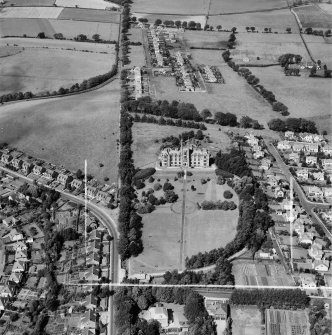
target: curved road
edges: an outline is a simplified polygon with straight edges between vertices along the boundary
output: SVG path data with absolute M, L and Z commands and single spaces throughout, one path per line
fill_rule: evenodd
M 111 250 L 110 269 L 110 275 L 111 283 L 119 283 L 119 271 L 120 262 L 117 250 L 118 239 L 119 235 L 116 223 L 109 213 L 102 207 L 88 201 L 87 207 L 93 214 L 97 219 L 105 225 L 110 235 L 113 237 Z M 109 328 L 108 334 L 116 334 L 115 330 L 114 319 L 113 298 L 114 297 L 110 296 L 109 301 L 109 306 L 110 318 L 108 324 Z M 83 198 L 76 196 L 61 190 L 57 190 L 61 195 L 62 197 L 84 206 L 85 202 Z M 32 179 L 11 170 L 0 166 L 0 170 L 2 170 L 18 178 L 23 180 L 28 183 L 33 183 Z

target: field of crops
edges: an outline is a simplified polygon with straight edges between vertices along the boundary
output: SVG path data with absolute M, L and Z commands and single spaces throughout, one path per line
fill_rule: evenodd
M 221 25 L 225 29 L 230 29 L 236 26 L 238 31 L 245 31 L 246 27 L 250 27 L 254 26 L 258 32 L 264 31 L 264 28 L 272 28 L 272 32 L 285 32 L 287 27 L 291 28 L 293 32 L 298 32 L 298 28 L 295 17 L 291 13 L 287 8 L 282 10 L 276 10 L 265 12 L 249 13 L 245 14 L 223 15 L 209 16 L 208 23 L 213 26 Z
M 327 12 L 322 10 L 317 6 L 313 5 L 308 5 L 310 6 L 305 6 L 292 9 L 294 10 L 294 11 L 297 15 L 301 23 L 304 28 L 308 27 L 315 28 L 332 28 L 332 15 L 328 14 Z
M 327 65 L 329 69 L 332 69 L 332 44 L 330 43 L 326 43 L 324 39 L 319 36 L 308 35 L 304 34 L 303 36 L 306 42 L 309 49 L 315 60 L 321 60 L 323 64 Z
M 110 11 L 106 11 L 91 9 L 69 8 L 64 8 L 58 18 L 59 19 L 66 20 L 70 20 L 100 22 L 115 23 L 119 23 L 120 18 L 120 14 L 118 12 Z
M 99 9 L 104 10 L 107 8 L 114 7 L 118 9 L 119 5 L 106 1 L 102 0 L 56 0 L 55 3 L 58 7 L 74 7 L 82 8 Z
M 243 12 L 252 11 L 269 10 L 279 8 L 284 8 L 288 6 L 286 0 L 235 0 L 237 1 L 231 0 L 222 0 L 224 1 L 216 0 L 211 0 L 211 4 L 209 14 L 211 15 L 215 14 L 228 13 L 239 13 Z
M 26 7 L 33 6 L 53 6 L 55 2 L 55 0 L 6 0 L 3 6 L 9 7 L 14 6 L 22 6 Z
M 64 8 L 50 7 L 5 7 L 0 9 L 0 19 L 3 18 L 39 18 L 43 19 L 44 18 L 49 19 L 47 18 L 55 19 L 59 16 L 63 9 Z
M 209 4 L 209 0 L 170 0 L 166 1 L 162 0 L 135 0 L 132 5 L 132 11 L 142 13 L 152 13 L 171 14 L 194 15 L 207 15 L 208 11 Z

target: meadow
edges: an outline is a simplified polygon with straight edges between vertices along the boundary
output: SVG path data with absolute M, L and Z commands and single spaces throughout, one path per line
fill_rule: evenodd
M 223 61 L 220 51 L 202 50 L 190 50 L 194 63 L 199 64 L 215 65 L 219 68 L 226 84 L 207 84 L 207 92 L 180 92 L 176 86 L 174 78 L 166 77 L 151 77 L 152 90 L 156 92 L 156 98 L 161 100 L 165 99 L 171 101 L 175 99 L 194 104 L 200 111 L 207 107 L 212 113 L 219 112 L 228 112 L 236 114 L 239 120 L 243 114 L 257 120 L 267 128 L 267 123 L 270 119 L 275 118 L 281 115 L 273 111 L 270 104 L 264 100 L 262 96 L 257 92 L 242 78 L 236 73 Z
M 57 90 L 61 87 L 67 88 L 74 84 L 94 76 L 108 72 L 111 68 L 115 60 L 115 54 L 114 45 L 108 45 L 85 43 L 80 43 L 68 41 L 59 41 L 53 40 L 45 45 L 45 41 L 39 40 L 34 43 L 35 40 L 27 39 L 23 39 L 22 42 L 17 39 L 11 39 L 11 41 L 17 41 L 19 50 L 24 49 L 22 52 L 5 58 L 0 58 L 0 95 L 10 93 L 21 91 L 30 91 L 34 93 Z M 90 50 L 88 58 L 83 50 Z M 10 39 L 1 42 L 2 45 Z M 14 48 L 10 45 L 9 48 Z
M 135 0 L 132 5 L 132 12 L 145 13 L 152 13 L 171 14 L 194 15 L 207 15 L 208 11 L 209 4 L 209 0 L 170 0 L 166 2 L 162 0 Z
M 6 142 L 30 155 L 64 167 L 74 172 L 78 169 L 84 169 L 84 160 L 88 159 L 88 172 L 96 177 L 101 181 L 106 177 L 110 178 L 110 182 L 116 182 L 117 174 L 117 161 L 116 141 L 118 134 L 119 107 L 120 93 L 118 80 L 115 80 L 106 86 L 98 90 L 83 94 L 62 98 L 57 98 L 46 100 L 27 101 L 6 105 L 0 107 L 0 142 Z M 101 162 L 104 166 L 100 167 Z
M 259 12 L 242 14 L 226 15 L 213 15 L 208 17 L 208 23 L 214 27 L 221 25 L 225 29 L 230 29 L 236 26 L 238 31 L 246 31 L 246 27 L 250 27 L 254 26 L 256 30 L 261 32 L 264 31 L 264 28 L 272 28 L 272 32 L 285 32 L 287 27 L 291 28 L 293 32 L 298 32 L 298 26 L 295 18 L 288 9 L 284 9 L 280 10 L 276 10 L 265 12 Z
M 182 260 L 184 262 L 185 257 L 189 256 L 223 246 L 233 239 L 235 235 L 238 216 L 238 209 L 231 211 L 205 211 L 197 209 L 196 203 L 207 199 L 211 200 L 218 199 L 224 200 L 223 195 L 224 190 L 231 189 L 226 185 L 216 185 L 216 178 L 214 173 L 200 172 L 192 171 L 194 176 L 188 177 L 187 188 L 184 229 L 184 254 Z M 142 272 L 152 272 L 152 273 L 175 269 L 179 269 L 184 265 L 180 263 L 180 252 L 182 196 L 182 180 L 172 181 L 176 173 L 172 172 L 157 172 L 154 178 L 158 178 L 162 184 L 169 178 L 174 187 L 175 193 L 179 195 L 179 200 L 173 204 L 167 204 L 163 206 L 158 206 L 156 210 L 150 214 L 143 215 L 143 238 L 144 252 L 137 257 L 130 259 L 130 274 Z M 200 179 L 210 177 L 211 181 L 203 185 L 200 181 Z M 232 199 L 235 203 L 239 203 L 237 197 L 232 190 L 234 195 Z M 154 193 L 157 197 L 162 195 L 162 190 Z M 197 191 L 191 191 L 191 185 L 196 187 Z M 147 184 L 146 188 L 151 187 L 151 184 Z
M 327 65 L 329 69 L 332 69 L 332 44 L 325 41 L 322 37 L 318 36 L 304 34 L 303 37 L 311 53 L 315 60 L 321 60 L 323 64 Z
M 53 38 L 55 33 L 62 33 L 64 38 L 71 39 L 80 34 L 85 34 L 90 40 L 94 34 L 99 34 L 102 39 L 114 41 L 118 39 L 119 29 L 119 25 L 115 23 L 92 22 L 67 20 L 47 19 L 40 19 L 6 18 L 4 19 L 0 19 L 0 37 L 9 36 L 14 36 L 18 37 L 21 36 L 36 37 L 40 32 L 44 32 L 46 37 Z
M 119 5 L 107 1 L 107 2 L 103 0 L 56 0 L 55 2 L 56 6 L 61 7 L 73 7 L 84 8 L 97 9 L 104 10 L 111 7 L 119 8 Z
M 245 59 L 247 63 L 254 64 L 277 64 L 279 56 L 286 53 L 292 53 L 301 55 L 304 60 L 310 61 L 309 55 L 304 45 L 302 40 L 298 34 L 281 34 L 251 33 L 237 33 L 236 49 L 231 50 L 231 56 L 237 64 L 238 63 L 243 64 Z
M 227 0 L 222 1 L 218 0 L 211 0 L 210 11 L 209 9 L 209 14 L 234 13 L 238 13 L 250 11 L 256 11 L 269 10 L 279 8 L 284 8 L 288 6 L 286 0 L 235 0 L 237 1 Z
M 332 28 L 332 15 L 325 11 L 324 11 L 317 6 L 313 5 L 308 5 L 310 6 L 305 6 L 292 9 L 294 10 L 294 11 L 297 15 L 304 29 L 305 28 L 309 27 L 314 28 Z
M 273 91 L 277 99 L 289 107 L 290 117 L 303 117 L 315 121 L 320 131 L 326 130 L 329 131 L 331 120 L 331 113 L 330 86 L 327 81 L 329 79 L 315 78 L 311 78 L 306 74 L 302 73 L 301 77 L 295 77 L 291 76 L 287 77 L 283 74 L 282 68 L 277 66 L 278 67 L 258 68 L 251 68 L 252 73 L 260 79 L 260 83 L 267 89 Z
M 13 6 L 20 6 L 24 7 L 35 6 L 39 7 L 42 6 L 53 6 L 55 2 L 55 0 L 7 0 L 6 2 L 5 0 L 4 6 L 10 7 Z

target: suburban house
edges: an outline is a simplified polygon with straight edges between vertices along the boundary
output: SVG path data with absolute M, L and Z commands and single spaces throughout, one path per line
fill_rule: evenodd
M 306 163 L 312 165 L 310 164 L 314 165 L 312 164 L 317 164 L 317 157 L 313 156 L 306 156 Z
M 307 133 L 299 133 L 298 135 L 301 141 L 315 143 L 323 141 L 324 139 L 323 135 Z
M 314 288 L 318 287 L 316 285 L 315 279 L 313 275 L 309 275 L 301 274 L 300 278 L 301 282 L 301 286 L 304 288 Z
M 80 189 L 83 185 L 83 181 L 78 179 L 73 179 L 71 183 L 71 187 L 76 189 Z
M 325 187 L 322 189 L 325 197 L 328 198 L 332 197 L 332 188 L 330 187 Z
M 111 200 L 111 198 L 109 194 L 100 190 L 96 195 L 96 200 L 106 204 L 110 202 Z
M 88 311 L 83 314 L 85 315 L 81 318 L 80 327 L 82 329 L 93 329 L 93 331 L 95 331 L 96 323 L 96 315 L 95 311 L 91 310 L 88 310 Z
M 320 148 L 321 152 L 322 152 L 327 155 L 332 155 L 332 145 L 325 145 L 325 146 Z
M 300 159 L 299 154 L 294 152 L 291 152 L 288 157 L 289 160 L 294 162 L 294 163 L 298 164 Z
M 278 186 L 278 187 L 275 188 L 274 194 L 275 198 L 282 198 L 286 195 L 285 194 L 282 188 Z
M 226 320 L 227 318 L 227 305 L 223 303 L 223 302 L 217 299 L 209 298 L 205 298 L 204 302 L 205 306 L 206 309 L 209 315 L 213 317 L 214 320 Z
M 62 173 L 59 173 L 58 177 L 57 175 L 57 181 L 62 185 L 64 186 L 68 183 L 66 182 L 71 182 L 73 178 L 73 177 L 70 176 L 70 175 Z
M 318 243 L 315 242 L 317 241 L 314 241 L 309 249 L 308 248 L 308 253 L 310 257 L 311 257 L 315 260 L 321 260 L 323 256 L 322 245 Z
M 260 169 L 267 170 L 270 168 L 271 164 L 271 160 L 267 158 L 263 158 L 261 161 Z
M 320 271 L 325 272 L 329 270 L 329 261 L 325 260 L 315 260 L 313 263 L 313 269 L 317 270 L 315 271 Z
M 31 173 L 33 166 L 32 161 L 28 160 L 24 160 L 22 164 L 22 171 L 25 175 L 29 175 L 27 174 Z
M 26 268 L 26 263 L 22 261 L 15 261 L 14 266 L 13 264 L 12 272 L 24 272 Z
M 309 186 L 308 189 L 308 196 L 313 197 L 323 197 L 323 193 L 322 189 L 317 186 Z
M 4 164 L 8 164 L 12 161 L 13 157 L 9 154 L 3 154 L 1 157 L 1 162 Z
M 36 176 L 41 176 L 44 171 L 46 170 L 43 166 L 35 165 L 33 168 L 33 174 L 38 175 Z
M 143 318 L 148 321 L 151 320 L 155 320 L 159 322 L 162 328 L 164 328 L 168 327 L 169 321 L 168 316 L 168 312 L 166 308 L 161 306 L 156 306 L 158 307 L 150 307 L 146 312 L 145 310 L 143 314 L 142 312 L 142 318 Z
M 305 144 L 305 147 L 308 152 L 311 152 L 318 153 L 319 149 L 319 145 L 316 143 L 307 143 L 309 144 Z
M 12 272 L 9 278 L 9 281 L 15 282 L 16 284 L 20 283 L 22 278 L 23 274 L 19 272 Z
M 310 232 L 305 232 L 303 235 L 299 236 L 298 242 L 300 243 L 307 244 L 312 244 L 313 242 L 313 234 Z
M 303 150 L 304 150 L 305 146 L 304 148 L 304 143 L 301 143 L 295 142 L 293 143 L 292 144 L 292 150 L 295 152 L 299 152 Z
M 43 174 L 44 177 L 48 179 L 54 179 L 56 178 L 58 174 L 57 171 L 56 171 L 52 169 L 47 169 Z
M 28 261 L 28 257 L 27 252 L 26 250 L 16 250 L 15 255 L 15 260 L 18 261 Z
M 96 309 L 98 304 L 98 303 L 97 299 L 95 295 L 89 294 L 90 295 L 86 296 L 84 301 L 83 304 L 87 309 L 92 310 Z
M 253 154 L 253 158 L 256 159 L 263 158 L 264 156 L 264 152 L 260 150 L 259 151 L 255 151 Z
M 17 169 L 21 169 L 23 162 L 22 160 L 18 158 L 14 158 L 11 163 L 12 166 Z
M 324 181 L 325 180 L 324 173 L 320 171 L 316 172 L 312 172 L 311 174 L 314 180 L 320 181 Z
M 23 240 L 24 238 L 23 234 L 18 232 L 16 229 L 10 229 L 12 230 L 8 233 L 4 235 L 3 235 L 2 239 L 3 239 L 5 243 L 15 242 L 16 241 Z
M 293 131 L 286 131 L 285 134 L 285 138 L 292 140 L 296 138 Z
M 87 195 L 87 197 L 91 199 L 95 198 L 96 195 L 98 191 L 97 188 L 89 185 L 88 187 L 87 185 L 87 191 L 86 189 Z
M 290 150 L 291 148 L 291 144 L 287 141 L 279 141 L 277 147 L 280 150 Z
M 321 161 L 322 167 L 326 170 L 331 170 L 332 168 L 332 159 L 322 159 Z
M 296 170 L 296 173 L 297 177 L 304 179 L 308 179 L 308 169 L 304 168 L 305 169 L 300 169 Z

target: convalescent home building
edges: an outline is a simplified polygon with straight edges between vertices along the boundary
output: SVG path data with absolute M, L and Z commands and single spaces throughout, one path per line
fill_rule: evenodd
M 182 148 L 171 149 L 173 148 L 166 148 L 161 151 L 159 158 L 160 166 L 165 167 L 179 167 L 183 166 L 192 167 L 199 167 L 204 168 L 209 167 L 209 161 L 210 155 L 208 150 L 204 148 L 199 148 L 194 145 L 188 145 Z

